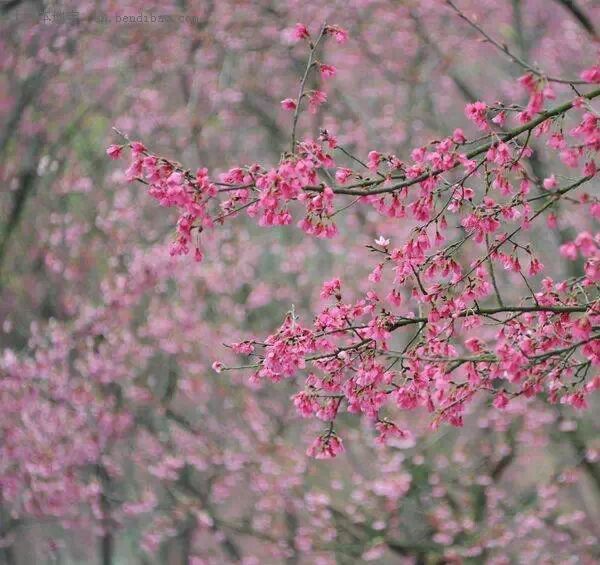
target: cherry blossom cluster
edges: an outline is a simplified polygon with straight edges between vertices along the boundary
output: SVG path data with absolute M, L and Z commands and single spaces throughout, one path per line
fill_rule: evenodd
M 296 128 L 305 97 L 312 113 L 328 98 L 322 91 L 306 91 L 307 78 L 316 68 L 325 79 L 335 75 L 335 69 L 316 60 L 319 44 L 330 34 L 343 43 L 347 34 L 337 26 L 324 26 L 314 42 L 306 27 L 298 23 L 294 36 L 309 43 L 309 57 L 297 99 L 284 99 L 281 106 L 294 112 L 291 149 L 273 169 L 256 164 L 231 169 L 213 181 L 204 168 L 193 174 L 176 163 L 149 153 L 140 142 L 127 143 L 133 159 L 125 177 L 148 185 L 148 193 L 162 204 L 181 211 L 171 254 L 185 254 L 195 245 L 197 258 L 202 258 L 197 235 L 243 210 L 261 226 L 279 226 L 291 224 L 297 202 L 304 206 L 304 217 L 296 223 L 307 235 L 332 238 L 339 232 L 333 217 L 351 206 L 368 206 L 386 217 L 412 223 L 411 235 L 396 248 L 384 237 L 367 246 L 378 259 L 368 279 L 369 290 L 356 301 L 344 300 L 340 279 L 325 282 L 321 297 L 332 302 L 316 314 L 312 327 L 304 327 L 293 313 L 288 314 L 280 329 L 267 338 L 233 345 L 234 352 L 254 358 L 252 382 L 305 377 L 303 389 L 293 397 L 298 414 L 330 423 L 307 451 L 318 458 L 334 457 L 344 447 L 332 424 L 341 410 L 360 414 L 374 422 L 380 443 L 391 437 L 408 437 L 411 431 L 398 428 L 390 418 L 395 410 L 425 409 L 431 413 L 434 427 L 444 421 L 460 427 L 466 409 L 479 395 L 488 394 L 494 407 L 504 410 L 514 397 L 545 393 L 550 401 L 585 407 L 587 395 L 600 386 L 597 367 L 600 363 L 599 234 L 582 233 L 561 247 L 561 254 L 570 260 L 585 257 L 584 275 L 556 281 L 543 276 L 545 268 L 536 253 L 535 241 L 525 235 L 536 231 L 540 216 L 546 219 L 546 229 L 558 229 L 556 211 L 561 203 L 582 208 L 592 219 L 600 217 L 599 197 L 578 190 L 598 174 L 594 157 L 600 148 L 599 117 L 591 104 L 600 91 L 589 87 L 600 82 L 596 67 L 582 71 L 583 93 L 571 84 L 577 95 L 552 108 L 545 105 L 557 97 L 550 79 L 528 72 L 518 81 L 529 97 L 526 107 L 478 102 L 466 104 L 465 115 L 484 134 L 470 140 L 462 129 L 411 151 L 409 160 L 371 150 L 364 161 L 339 146 L 335 135 L 322 129 L 317 139 L 296 140 Z M 535 155 L 530 140 L 536 139 L 579 176 L 537 178 L 528 161 Z M 521 280 L 523 294 L 504 297 L 496 281 L 497 268 Z M 108 154 L 118 158 L 124 146 L 110 146 Z M 219 371 L 228 368 L 218 361 L 213 367 Z

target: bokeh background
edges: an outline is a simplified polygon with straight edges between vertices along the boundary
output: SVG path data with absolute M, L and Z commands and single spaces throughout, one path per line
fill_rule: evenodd
M 106 1 L 54 2 L 7 0 L 0 5 L 0 560 L 5 564 L 56 563 L 222 564 L 479 563 L 599 563 L 600 451 L 594 407 L 580 413 L 536 399 L 520 399 L 504 412 L 473 408 L 463 428 L 428 431 L 427 414 L 401 414 L 416 440 L 378 449 L 371 424 L 350 415 L 342 416 L 346 453 L 334 461 L 308 460 L 304 451 L 319 427 L 299 419 L 289 398 L 299 387 L 292 381 L 255 389 L 244 373 L 215 374 L 210 368 L 214 360 L 237 361 L 222 344 L 272 332 L 293 304 L 297 315 L 310 319 L 322 281 L 341 275 L 353 292 L 363 289 L 370 264 L 364 247 L 380 235 L 401 239 L 411 226 L 385 221 L 371 212 L 349 210 L 340 223 L 340 237 L 326 242 L 307 238 L 297 229 L 258 227 L 241 218 L 209 236 L 204 263 L 168 256 L 175 216 L 157 207 L 105 154 L 106 145 L 120 141 L 113 127 L 193 169 L 202 165 L 217 173 L 241 163 L 275 163 L 289 144 L 290 118 L 278 102 L 295 96 L 307 49 L 292 40 L 291 28 L 300 21 L 316 32 L 324 21 L 346 27 L 351 38 L 344 46 L 327 45 L 323 57 L 339 71 L 328 87 L 329 99 L 316 115 L 302 116 L 301 133 L 316 136 L 321 126 L 335 133 L 343 146 L 364 157 L 371 148 L 405 157 L 413 147 L 467 125 L 463 105 L 476 100 L 523 102 L 528 97 L 515 81 L 523 71 L 488 44 L 438 0 L 349 0 L 313 1 L 219 0 L 119 2 Z M 600 5 L 592 0 L 456 0 L 458 5 L 516 53 L 553 75 L 574 76 L 597 61 Z M 568 274 L 556 258 L 557 245 L 569 239 L 579 219 L 566 215 L 559 231 L 546 236 L 542 260 L 558 276 Z M 549 168 L 541 146 L 530 164 L 541 179 Z M 574 95 L 566 88 L 557 97 Z

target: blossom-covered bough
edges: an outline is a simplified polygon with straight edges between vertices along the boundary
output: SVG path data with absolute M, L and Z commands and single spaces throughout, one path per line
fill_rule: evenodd
M 585 408 L 587 395 L 600 386 L 600 234 L 582 230 L 559 247 L 555 258 L 565 262 L 565 276 L 556 281 L 544 274 L 545 268 L 538 257 L 537 243 L 560 228 L 560 212 L 573 208 L 597 221 L 600 217 L 600 200 L 593 184 L 598 171 L 594 158 L 600 147 L 600 123 L 593 103 L 600 95 L 600 66 L 583 69 L 578 80 L 549 76 L 507 50 L 448 1 L 449 6 L 527 71 L 518 81 L 529 97 L 527 105 L 475 102 L 466 105 L 466 114 L 480 133 L 469 138 L 461 129 L 413 150 L 408 158 L 371 150 L 365 160 L 339 145 L 335 134 L 322 128 L 317 138 L 296 138 L 302 111 L 316 112 L 327 100 L 327 93 L 309 86 L 315 73 L 328 82 L 337 70 L 320 60 L 320 48 L 328 39 L 343 44 L 348 34 L 338 26 L 325 24 L 314 37 L 302 23 L 295 26 L 296 39 L 306 42 L 309 55 L 297 97 L 284 99 L 281 107 L 293 113 L 290 150 L 272 167 L 257 164 L 235 167 L 215 178 L 205 169 L 193 171 L 170 159 L 155 154 L 138 141 L 109 146 L 108 155 L 118 159 L 126 148 L 132 153 L 126 179 L 145 183 L 149 194 L 163 206 L 176 208 L 180 213 L 170 254 L 203 257 L 202 237 L 244 212 L 262 226 L 282 226 L 294 223 L 310 237 L 335 238 L 343 210 L 361 206 L 411 228 L 408 238 L 381 237 L 369 243 L 355 233 L 356 243 L 366 244 L 374 264 L 366 291 L 352 297 L 338 278 L 325 282 L 321 294 L 323 305 L 309 325 L 290 312 L 273 335 L 232 344 L 233 351 L 250 359 L 250 363 L 232 368 L 215 361 L 214 370 L 248 369 L 253 383 L 303 377 L 293 402 L 302 417 L 323 419 L 326 428 L 307 451 L 317 458 L 333 457 L 345 448 L 335 426 L 336 416 L 345 411 L 364 415 L 375 424 L 379 442 L 411 434 L 393 422 L 394 409 L 411 410 L 422 407 L 431 412 L 431 424 L 462 425 L 466 408 L 479 396 L 498 409 L 505 409 L 518 396 L 546 395 L 548 401 Z M 534 138 L 548 152 L 557 169 L 543 178 L 537 176 L 531 143 Z M 569 276 L 568 263 L 581 261 L 584 275 Z M 510 286 L 499 285 L 497 274 L 501 269 L 512 274 Z

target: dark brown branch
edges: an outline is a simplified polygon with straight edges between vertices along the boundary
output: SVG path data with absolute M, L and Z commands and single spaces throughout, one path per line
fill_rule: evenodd
M 408 187 L 424 181 L 432 177 L 436 177 L 447 171 L 438 169 L 426 172 L 413 179 L 400 182 L 391 186 L 371 189 L 355 190 L 352 186 L 345 188 L 341 188 L 337 187 L 332 189 L 335 194 L 345 194 L 355 196 L 362 196 L 395 192 L 403 188 Z M 536 118 L 518 127 L 501 134 L 503 142 L 509 141 L 521 135 L 534 129 L 547 120 L 565 113 L 573 107 L 573 101 L 569 101 L 543 112 Z M 487 152 L 490 148 L 498 144 L 498 141 L 490 141 L 473 150 L 466 155 L 468 160 Z M 361 182 L 358 186 L 368 187 L 369 186 L 378 186 L 384 182 L 380 179 Z M 582 96 L 589 100 L 594 99 L 600 95 L 600 87 Z M 304 190 L 319 192 L 324 190 L 324 186 L 307 186 Z M 457 163 L 452 169 L 458 168 L 459 164 Z
M 551 306 L 536 305 L 532 306 L 508 306 L 492 308 L 476 308 L 466 309 L 460 312 L 456 317 L 463 318 L 472 315 L 492 315 L 502 313 L 509 313 L 513 312 L 522 313 L 539 312 L 562 313 L 583 313 L 592 309 L 591 306 Z M 390 327 L 390 331 L 405 326 L 429 321 L 426 317 L 404 318 Z

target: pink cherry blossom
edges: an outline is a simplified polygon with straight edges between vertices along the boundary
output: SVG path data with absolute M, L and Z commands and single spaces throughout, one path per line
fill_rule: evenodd
M 296 109 L 297 108 L 297 104 L 296 100 L 289 98 L 285 99 L 281 101 L 281 106 L 286 110 L 292 111 Z

